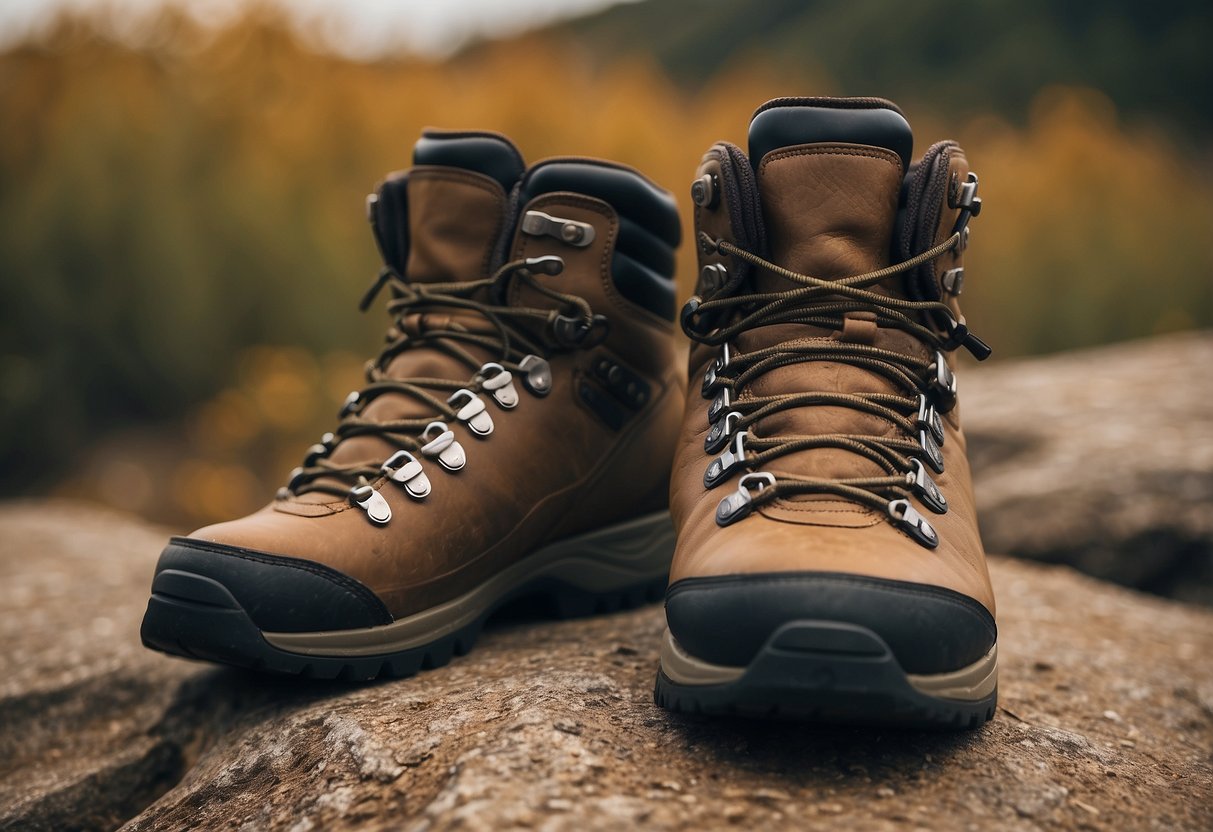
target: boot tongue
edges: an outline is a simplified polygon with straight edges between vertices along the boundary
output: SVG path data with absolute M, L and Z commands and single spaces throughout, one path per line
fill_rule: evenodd
M 405 175 L 390 177 L 381 187 L 371 213 L 375 235 L 386 263 L 402 273 L 412 283 L 462 282 L 486 277 L 507 215 L 508 194 L 522 174 L 524 165 L 521 155 L 510 141 L 499 134 L 426 130 L 414 147 L 413 168 Z M 383 369 L 389 378 L 444 378 L 466 381 L 473 371 L 442 349 L 428 346 L 404 350 Z M 441 418 L 430 405 L 404 395 L 386 394 L 373 399 L 360 413 L 361 418 L 380 422 L 426 416 Z M 356 436 L 341 442 L 328 458 L 334 463 L 383 462 L 396 448 L 390 440 L 376 436 Z M 478 313 L 441 310 L 409 317 L 403 324 L 414 335 L 430 329 L 447 329 L 453 325 L 492 333 L 492 327 Z M 491 351 L 477 345 L 464 345 L 465 350 L 486 361 L 493 359 Z M 310 493 L 298 498 L 303 503 L 322 503 L 333 499 L 324 493 Z
M 752 120 L 749 132 L 749 153 L 756 170 L 771 261 L 788 269 L 818 278 L 839 279 L 888 266 L 901 183 L 911 155 L 913 138 L 909 124 L 893 104 L 879 99 L 778 99 L 763 106 Z M 778 291 L 793 287 L 793 282 L 760 270 L 756 280 L 759 291 Z M 890 281 L 900 293 L 900 278 Z
M 761 107 L 749 127 L 749 152 L 757 177 L 767 241 L 767 258 L 780 266 L 805 275 L 836 280 L 889 266 L 902 179 L 913 147 L 909 124 L 891 103 L 875 99 L 779 99 Z M 759 396 L 816 391 L 844 393 L 898 393 L 892 382 L 877 373 L 840 363 L 817 361 L 777 367 L 759 376 L 744 393 Z M 876 328 L 873 316 L 848 315 L 838 333 L 812 325 L 788 323 L 754 328 L 739 334 L 734 344 L 742 354 L 801 338 L 834 338 L 906 353 L 922 349 L 912 337 L 896 329 Z M 820 406 L 781 410 L 762 419 L 750 429 L 758 436 L 813 435 L 831 433 L 881 435 L 894 430 L 888 422 L 846 407 Z M 768 471 L 827 478 L 883 475 L 879 466 L 848 451 L 827 448 L 801 451 L 777 458 Z M 761 268 L 754 272 L 755 287 L 760 292 L 783 291 L 801 285 Z M 903 295 L 903 280 L 899 274 L 870 289 L 879 293 Z M 800 501 L 829 501 L 825 498 L 796 498 Z
M 414 167 L 406 179 L 409 250 L 404 274 L 412 282 L 445 282 L 474 280 L 485 276 L 502 230 L 509 193 L 524 171 L 524 162 L 517 148 L 506 137 L 491 133 L 426 130 L 414 147 Z

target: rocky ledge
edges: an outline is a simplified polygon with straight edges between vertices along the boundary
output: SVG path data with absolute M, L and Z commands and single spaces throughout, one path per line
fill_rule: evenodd
M 473 654 L 415 678 L 374 684 L 339 684 L 268 678 L 171 659 L 140 648 L 137 632 L 152 566 L 166 533 L 124 518 L 72 503 L 19 502 L 0 507 L 0 829 L 43 830 L 332 829 L 831 829 L 1211 829 L 1213 818 L 1213 613 L 1103 584 L 1064 568 L 997 559 L 992 564 L 1000 605 L 1003 701 L 995 719 L 979 732 L 958 735 L 885 732 L 675 718 L 652 705 L 651 691 L 662 621 L 658 606 L 568 623 L 513 620 L 490 628 Z
M 1119 344 L 1095 349 L 965 368 L 959 377 L 983 537 L 988 550 L 1073 566 L 1092 575 L 1166 596 L 1213 605 L 1213 332 L 1195 332 Z

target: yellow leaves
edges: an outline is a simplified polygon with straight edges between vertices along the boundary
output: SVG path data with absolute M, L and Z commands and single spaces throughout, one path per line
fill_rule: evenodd
M 90 375 L 89 384 L 25 383 L 7 399 L 40 471 L 51 452 L 65 468 L 83 446 L 97 447 L 97 425 L 188 411 L 185 430 L 170 430 L 175 447 L 101 453 L 71 487 L 157 516 L 203 522 L 254 508 L 273 493 L 306 446 L 332 425 L 339 401 L 355 386 L 385 322 L 352 312 L 376 262 L 360 199 L 385 172 L 409 166 L 411 145 L 424 126 L 499 130 L 514 139 L 531 162 L 550 155 L 597 155 L 630 164 L 674 193 L 684 217 L 684 242 L 678 261 L 679 296 L 689 295 L 696 275 L 688 184 L 704 149 L 721 138 L 743 145 L 750 112 L 771 96 L 838 93 L 829 78 L 793 77 L 760 53 L 737 56 L 696 92 L 680 88 L 651 61 L 630 59 L 599 65 L 570 40 L 533 35 L 476 47 L 445 63 L 408 59 L 363 63 L 320 53 L 270 15 L 256 11 L 214 32 L 168 13 L 140 50 L 100 35 L 86 25 L 66 23 L 46 43 L 16 47 L 0 56 L 0 267 L 7 309 L 37 311 L 3 318 L 7 334 L 31 355 L 0 360 L 4 378 L 62 379 L 62 367 Z M 1213 190 L 1206 158 L 1136 124 L 1124 125 L 1105 95 L 1089 90 L 1049 87 L 1038 94 L 1025 126 L 989 114 L 974 119 L 958 131 L 980 180 L 986 210 L 973 223 L 963 300 L 969 323 L 1004 356 L 1068 348 L 1185 327 L 1213 325 Z M 919 149 L 955 129 L 934 112 L 915 113 Z
M 1036 98 L 1027 130 L 1018 130 L 988 118 L 974 123 L 964 136 L 969 158 L 979 173 L 986 209 L 973 224 L 973 244 L 968 254 L 967 308 L 970 321 L 1006 354 L 1048 351 L 1143 335 L 1184 325 L 1213 323 L 1213 248 L 1207 244 L 1208 229 L 1213 227 L 1213 188 L 1198 163 L 1185 164 L 1178 150 L 1161 136 L 1121 126 L 1109 99 L 1091 90 L 1048 88 Z

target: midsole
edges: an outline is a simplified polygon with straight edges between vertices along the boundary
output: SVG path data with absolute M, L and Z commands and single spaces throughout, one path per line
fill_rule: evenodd
M 675 541 L 673 525 L 667 512 L 662 511 L 550 544 L 498 573 L 464 595 L 386 625 L 368 628 L 316 632 L 262 633 L 270 645 L 298 654 L 356 656 L 395 652 L 420 647 L 466 626 L 490 611 L 502 599 L 537 580 L 552 579 L 590 592 L 610 592 L 667 575 Z
M 990 695 L 997 687 L 997 645 L 995 644 L 986 655 L 972 664 L 959 670 L 940 674 L 905 674 L 909 684 L 921 693 L 940 698 L 964 701 L 978 701 Z M 661 670 L 675 684 L 697 686 L 728 684 L 739 680 L 749 668 L 712 664 L 690 655 L 677 643 L 667 627 L 664 636 L 660 656 Z

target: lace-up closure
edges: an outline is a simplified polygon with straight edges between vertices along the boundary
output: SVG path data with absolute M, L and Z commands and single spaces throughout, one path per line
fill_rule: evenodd
M 340 412 L 340 425 L 309 450 L 302 466 L 292 471 L 288 485 L 277 492 L 280 500 L 313 492 L 329 493 L 363 507 L 371 521 L 382 526 L 391 520 L 391 509 L 370 483 L 381 477 L 400 484 L 413 499 L 423 500 L 433 488 L 418 457 L 433 458 L 447 471 L 456 472 L 466 465 L 466 453 L 447 424 L 462 421 L 474 435 L 486 439 L 495 429 L 482 393 L 507 412 L 519 406 L 515 378 L 537 399 L 550 393 L 552 377 L 548 359 L 554 352 L 593 347 L 606 336 L 608 324 L 583 298 L 544 286 L 533 275 L 558 275 L 564 268 L 564 260 L 552 255 L 511 261 L 484 280 L 443 283 L 413 283 L 386 266 L 361 300 L 360 307 L 365 312 L 385 287 L 392 292 L 387 308 L 394 321 L 387 334 L 387 346 L 366 367 L 367 386 L 350 394 Z M 448 378 L 394 378 L 385 370 L 396 355 L 422 347 L 438 350 L 466 365 L 471 373 L 467 380 Z M 337 464 L 329 457 L 343 441 L 364 436 L 380 436 L 399 449 L 380 463 Z M 369 403 L 384 395 L 406 396 L 427 406 L 431 414 L 382 421 L 361 416 Z M 502 304 L 509 281 L 515 278 L 558 303 L 555 309 Z M 479 332 L 450 316 L 460 312 L 473 312 L 490 326 Z M 497 361 L 482 362 L 465 347 L 473 346 L 497 355 Z M 418 326 L 423 315 L 441 322 Z
M 741 520 L 759 506 L 777 498 L 801 495 L 831 495 L 877 509 L 924 547 L 935 548 L 940 541 L 933 527 L 905 498 L 912 493 L 932 512 L 947 513 L 947 502 L 925 468 L 943 474 L 943 428 L 938 413 L 950 411 L 956 402 L 956 382 L 944 353 L 963 346 L 981 361 L 990 355 L 990 348 L 973 334 L 944 301 L 906 299 L 870 290 L 889 278 L 909 272 L 963 245 L 965 228 L 960 228 L 938 245 L 903 262 L 871 272 L 831 281 L 793 272 L 722 239 L 700 234 L 702 249 L 747 263 L 799 285 L 788 290 L 690 298 L 681 315 L 682 330 L 694 341 L 721 348 L 720 356 L 707 368 L 700 392 L 710 400 L 705 452 L 718 455 L 704 471 L 704 488 L 712 489 L 743 471 L 738 489 L 721 500 L 715 518 L 721 527 Z M 876 373 L 905 394 L 866 392 L 807 392 L 741 398 L 742 391 L 764 373 L 789 364 L 813 361 L 837 362 Z M 791 341 L 741 354 L 729 343 L 739 333 L 760 326 L 793 323 L 840 331 L 856 318 L 878 328 L 902 330 L 934 352 L 929 359 L 879 347 L 843 341 Z M 767 417 L 784 410 L 819 406 L 849 407 L 894 425 L 897 435 L 881 436 L 843 433 L 759 436 L 751 429 Z M 883 475 L 834 479 L 761 471 L 769 462 L 801 450 L 837 449 L 863 457 L 883 471 Z M 706 319 L 733 321 L 705 332 L 698 327 Z

